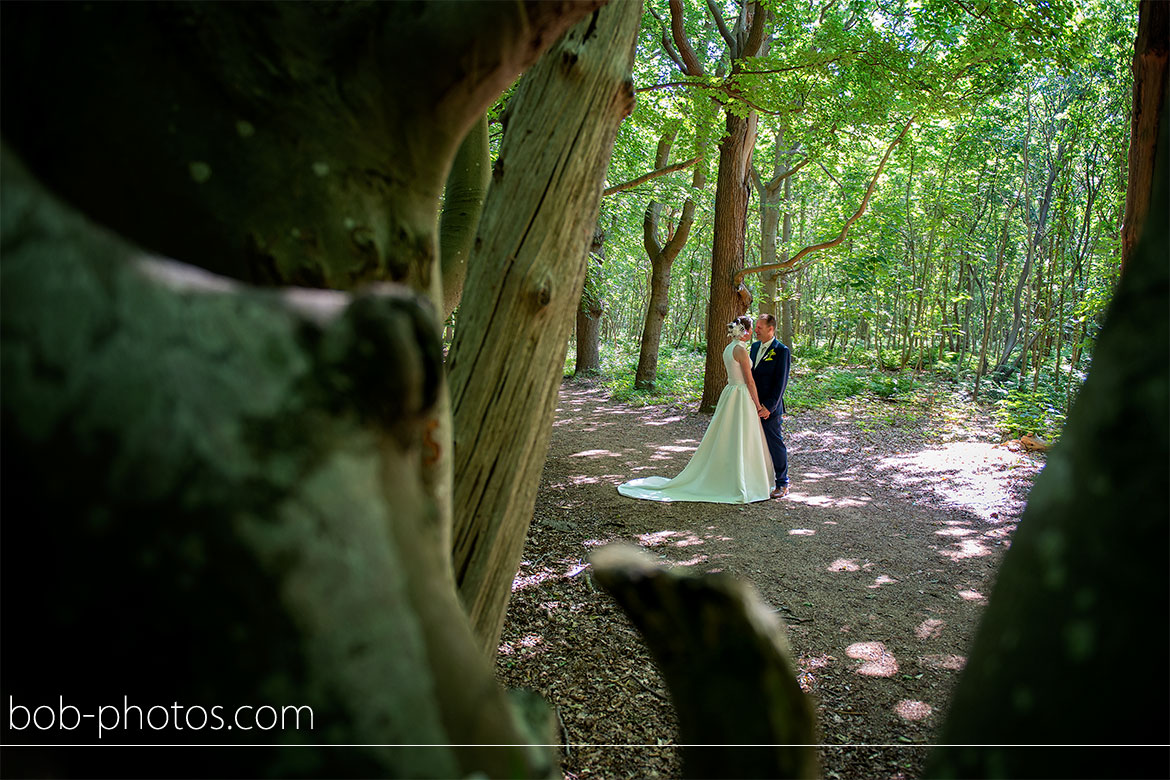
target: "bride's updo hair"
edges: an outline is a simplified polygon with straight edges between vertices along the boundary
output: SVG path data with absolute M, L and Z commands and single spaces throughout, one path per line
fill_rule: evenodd
M 743 329 L 745 333 L 750 333 L 752 330 L 752 321 L 747 315 L 741 315 L 734 320 L 734 322 L 739 324 Z

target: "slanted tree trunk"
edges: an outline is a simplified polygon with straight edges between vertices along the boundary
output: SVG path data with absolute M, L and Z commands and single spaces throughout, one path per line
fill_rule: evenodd
M 510 105 L 511 116 L 501 147 L 466 282 L 477 294 L 464 302 L 448 362 L 455 427 L 455 524 L 453 562 L 460 593 L 483 652 L 494 655 L 533 509 L 562 373 L 569 332 L 584 283 L 586 254 L 598 214 L 603 179 L 618 126 L 634 105 L 630 73 L 641 6 L 639 2 L 612 3 L 572 28 L 521 81 Z
M 601 295 L 602 276 L 604 264 L 604 249 L 605 231 L 598 225 L 594 230 L 586 265 L 586 276 L 576 316 L 576 352 L 575 375 L 595 375 L 600 373 L 600 330 L 601 318 L 604 312 L 604 302 Z
M 1139 27 L 1132 64 L 1133 92 L 1129 156 L 1129 177 L 1122 234 L 1122 250 L 1121 265 L 1123 274 L 1129 258 L 1142 234 L 1149 209 L 1149 195 L 1154 185 L 1153 174 L 1158 161 L 1158 141 L 1162 121 L 1166 121 L 1164 108 L 1170 88 L 1170 4 L 1156 0 L 1139 0 Z M 1155 221 L 1165 220 L 1165 214 L 1154 214 Z
M 673 263 L 686 244 L 693 224 L 695 204 L 693 196 L 686 199 L 677 224 L 672 232 L 668 232 L 664 243 L 659 238 L 662 203 L 652 200 L 644 214 L 644 246 L 651 262 L 651 274 L 649 300 L 641 338 L 639 359 L 634 382 L 635 389 L 652 390 L 654 386 L 663 325 L 669 310 L 669 287 Z M 655 167 L 660 169 L 666 166 L 674 133 L 660 139 Z M 692 178 L 692 188 L 697 191 L 704 187 L 706 180 L 706 161 L 700 159 Z
M 444 309 L 442 313 L 445 321 L 458 305 L 462 296 L 468 258 L 472 246 L 490 179 L 490 159 L 487 118 L 486 114 L 474 123 L 463 140 L 453 161 L 444 190 L 440 227 L 440 255 Z

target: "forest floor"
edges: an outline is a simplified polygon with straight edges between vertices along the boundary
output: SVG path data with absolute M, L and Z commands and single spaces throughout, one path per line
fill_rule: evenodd
M 680 777 L 677 724 L 666 688 L 636 630 L 613 600 L 592 581 L 588 556 L 595 547 L 617 540 L 643 546 L 668 566 L 728 572 L 753 584 L 786 624 L 801 686 L 813 698 L 818 717 L 824 778 L 917 778 L 939 729 L 997 571 L 1043 458 L 1004 443 L 982 408 L 961 400 L 943 383 L 896 404 L 865 395 L 784 417 L 792 490 L 786 498 L 745 505 L 649 502 L 621 497 L 615 486 L 634 477 L 674 474 L 683 469 L 711 418 L 677 406 L 631 406 L 615 402 L 601 385 L 573 378 L 561 387 L 552 437 L 522 564 L 516 579 L 497 658 L 497 676 L 505 687 L 535 689 L 556 709 L 564 778 Z

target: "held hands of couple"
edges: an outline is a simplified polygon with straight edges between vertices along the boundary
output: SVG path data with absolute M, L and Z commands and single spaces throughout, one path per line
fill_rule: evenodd
M 766 408 L 762 406 L 758 406 L 757 412 L 759 417 L 762 419 L 767 419 L 770 415 L 770 411 Z

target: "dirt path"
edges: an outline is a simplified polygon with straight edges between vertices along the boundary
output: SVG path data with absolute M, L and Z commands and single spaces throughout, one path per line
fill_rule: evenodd
M 919 776 L 926 748 L 940 724 L 997 569 L 1041 459 L 1005 448 L 985 420 L 937 393 L 910 407 L 873 400 L 840 404 L 831 411 L 785 416 L 784 429 L 790 452 L 791 494 L 785 499 L 742 506 L 638 501 L 619 496 L 616 485 L 636 476 L 677 474 L 697 446 L 710 417 L 672 407 L 632 407 L 611 402 L 603 388 L 570 380 L 563 387 L 533 523 L 503 633 L 497 669 L 504 686 L 534 688 L 556 707 L 562 741 L 568 744 L 563 765 L 566 778 L 679 776 L 677 729 L 664 685 L 632 625 L 590 578 L 586 558 L 595 546 L 619 540 L 641 544 L 670 565 L 729 572 L 750 581 L 785 620 L 803 687 L 815 698 L 820 722 L 824 775 L 829 778 L 907 778 Z

